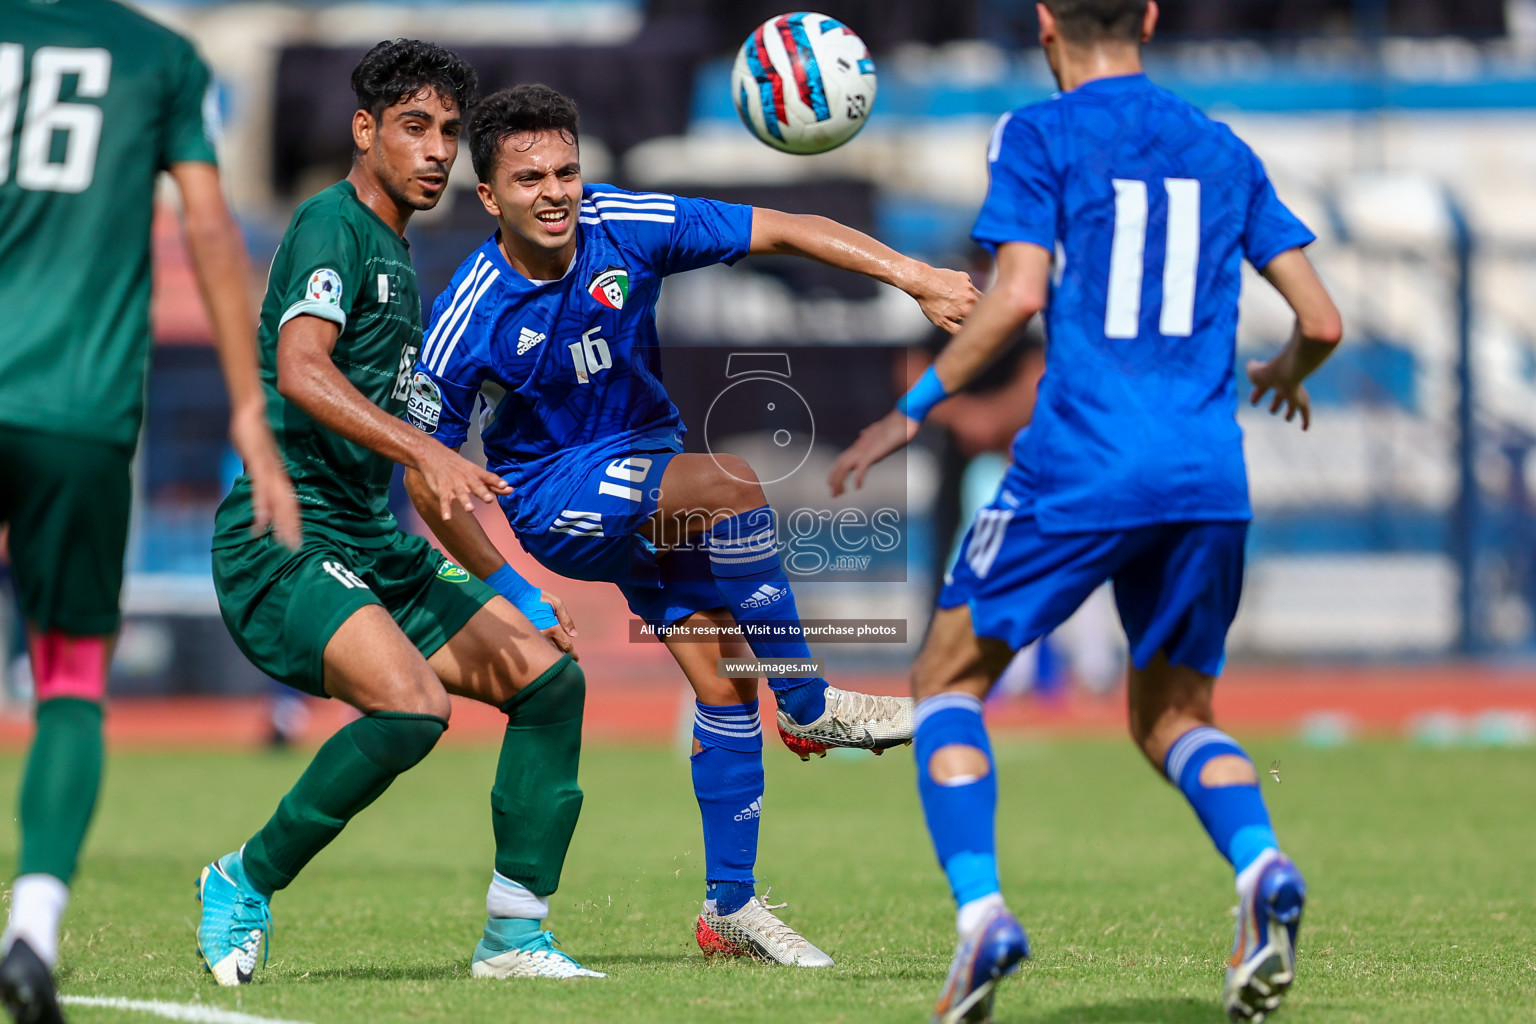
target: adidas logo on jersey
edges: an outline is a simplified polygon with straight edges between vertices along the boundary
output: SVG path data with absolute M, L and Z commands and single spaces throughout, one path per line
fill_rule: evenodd
M 752 609 L 763 607 L 779 600 L 785 595 L 787 588 L 770 584 L 763 584 L 743 602 L 743 608 Z
M 544 341 L 547 335 L 543 333 L 539 333 L 524 326 L 520 331 L 516 352 L 519 356 L 524 354 Z
M 733 817 L 735 821 L 744 821 L 756 818 L 760 818 L 761 810 L 761 798 L 756 798 L 749 805 Z

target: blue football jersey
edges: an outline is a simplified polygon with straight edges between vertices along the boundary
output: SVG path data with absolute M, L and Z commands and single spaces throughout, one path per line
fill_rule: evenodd
M 603 184 L 587 184 L 580 204 L 577 252 L 564 277 L 555 281 L 531 281 L 510 267 L 493 235 L 460 266 L 447 289 L 436 299 L 410 390 L 407 415 L 412 423 L 453 448 L 463 443 L 483 388 L 489 384 L 506 393 L 493 405 L 486 401 L 482 436 L 488 467 L 514 486 L 514 494 L 502 502 L 515 528 L 545 524 L 565 506 L 562 485 L 578 483 L 554 471 L 555 455 L 584 454 L 589 458 L 649 451 L 681 451 L 685 425 L 663 386 L 654 309 L 664 276 L 742 257 L 749 249 L 753 209 L 747 206 L 654 193 L 633 193 Z
M 1028 500 L 1043 532 L 1118 529 L 1169 521 L 1240 520 L 1251 518 L 1240 428 L 1236 423 L 1235 340 L 1243 258 L 1261 269 L 1279 253 L 1313 242 L 1314 235 L 1280 202 L 1257 156 L 1228 128 L 1140 74 L 1097 80 L 1005 116 L 994 131 L 989 151 L 991 184 L 972 236 L 987 248 L 1022 241 L 1054 251 L 1053 285 L 1045 317 L 1049 349 L 1032 423 L 1014 439 L 1013 457 L 1033 480 Z

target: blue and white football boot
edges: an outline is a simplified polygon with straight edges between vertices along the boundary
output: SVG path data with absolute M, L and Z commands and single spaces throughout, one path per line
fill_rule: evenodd
M 535 930 L 530 934 L 525 934 L 524 921 L 499 921 L 494 919 L 488 922 L 485 934 L 474 950 L 471 975 L 477 978 L 526 978 L 537 977 L 561 979 L 604 978 L 604 973 L 585 968 L 569 954 L 560 949 L 558 940 L 549 930 Z
M 1021 962 L 1029 957 L 1028 940 L 1022 927 L 1005 906 L 999 904 L 975 930 L 961 939 L 956 950 L 945 985 L 934 1008 L 931 1024 L 984 1024 L 989 1021 L 998 981 L 1017 970 Z
M 266 944 L 272 925 L 269 901 L 254 889 L 244 871 L 240 850 L 226 855 L 204 868 L 197 882 L 197 896 L 203 907 L 197 937 L 199 954 L 219 986 L 235 986 L 251 983 L 259 952 L 265 964 Z
M 1305 882 L 1294 864 L 1280 853 L 1270 851 L 1241 874 L 1238 885 L 1240 900 L 1233 948 L 1225 979 L 1223 1002 L 1231 1021 L 1260 1023 L 1278 1007 L 1295 977 L 1295 945 L 1306 897 Z

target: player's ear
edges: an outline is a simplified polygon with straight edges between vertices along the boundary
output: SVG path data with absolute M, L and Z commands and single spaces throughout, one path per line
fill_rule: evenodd
M 1152 40 L 1159 14 L 1159 8 L 1156 0 L 1149 0 L 1141 28 L 1141 43 L 1146 44 Z
M 1037 1 L 1036 8 L 1039 25 L 1039 41 L 1042 48 L 1047 46 L 1056 38 L 1057 30 L 1055 17 L 1046 4 Z
M 482 181 L 477 184 L 476 189 L 477 194 L 487 212 L 493 217 L 499 219 L 501 215 L 501 208 L 489 184 Z
M 352 122 L 352 133 L 355 149 L 360 152 L 368 152 L 374 144 L 377 125 L 371 113 L 367 110 L 359 109 L 354 114 Z

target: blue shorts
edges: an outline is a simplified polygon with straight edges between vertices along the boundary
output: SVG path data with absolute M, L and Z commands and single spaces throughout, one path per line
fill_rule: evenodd
M 616 583 L 636 616 L 652 626 L 670 625 L 694 613 L 724 606 L 713 578 L 707 553 L 702 546 L 660 554 L 640 532 L 657 510 L 661 479 L 675 452 L 667 451 L 593 460 L 582 460 L 557 468 L 561 481 L 580 478 L 581 482 L 567 501 L 570 507 L 555 514 L 549 523 L 518 531 L 519 543 L 544 567 L 566 578 Z
M 1186 665 L 1212 677 L 1223 669 L 1225 637 L 1237 610 L 1243 582 L 1246 521 L 1177 522 L 1106 531 L 1045 535 L 1008 486 L 1016 477 L 1013 468 L 992 504 L 979 511 L 965 538 L 956 565 L 937 602 L 942 609 L 969 605 L 976 635 L 1004 641 L 1016 651 L 1061 625 L 1098 586 L 1110 579 L 1135 666 L 1143 669 L 1160 650 L 1172 664 Z

